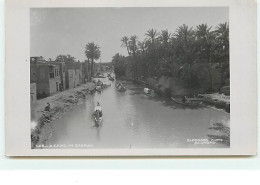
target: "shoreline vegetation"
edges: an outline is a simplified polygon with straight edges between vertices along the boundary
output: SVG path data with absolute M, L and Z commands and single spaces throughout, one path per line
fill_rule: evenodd
M 221 109 L 228 113 L 230 113 L 230 101 L 229 96 L 226 96 L 217 92 L 213 93 L 198 94 L 202 97 L 202 101 L 205 105 L 214 107 L 217 109 Z M 169 98 L 171 98 L 171 94 L 160 87 L 159 81 L 157 81 L 153 80 L 153 83 L 150 83 L 151 79 L 143 80 L 138 80 L 128 79 L 125 77 L 121 78 L 116 78 L 119 80 L 132 81 L 135 83 L 142 84 L 149 88 L 152 88 L 159 96 L 163 96 Z M 178 94 L 179 98 L 187 94 Z M 174 89 L 176 87 L 171 87 Z M 181 89 L 177 89 L 179 90 Z M 177 87 L 178 88 L 180 87 Z
M 52 131 L 51 126 L 54 121 L 61 118 L 64 114 L 72 109 L 82 101 L 89 93 L 95 89 L 95 83 L 87 83 L 72 89 L 66 90 L 49 97 L 43 99 L 37 100 L 32 109 L 31 116 L 32 121 L 31 122 L 31 147 L 32 149 L 36 147 L 36 145 L 41 145 L 45 143 L 52 135 Z M 44 111 L 48 102 L 50 105 L 50 111 Z
M 229 22 L 219 23 L 216 27 L 211 27 L 206 24 L 201 24 L 194 27 L 190 27 L 184 24 L 180 26 L 172 33 L 166 29 L 159 31 L 150 28 L 145 34 L 145 38 L 141 41 L 137 35 L 127 36 L 123 36 L 121 40 L 123 46 L 126 50 L 128 55 L 124 56 L 118 53 L 113 56 L 112 63 L 114 67 L 115 74 L 117 79 L 131 80 L 135 82 L 142 83 L 149 87 L 153 88 L 155 92 L 163 96 L 180 98 L 185 96 L 193 98 L 200 95 L 204 103 L 210 106 L 214 106 L 219 109 L 223 109 L 229 113 L 230 111 L 229 91 L 230 81 L 229 58 Z

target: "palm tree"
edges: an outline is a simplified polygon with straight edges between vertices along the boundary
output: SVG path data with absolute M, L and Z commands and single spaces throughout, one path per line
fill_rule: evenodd
M 85 54 L 87 58 L 91 59 L 91 75 L 89 76 L 93 77 L 94 73 L 93 69 L 94 67 L 94 60 L 96 60 L 100 58 L 100 47 L 93 42 L 88 43 L 85 47 Z
M 191 64 L 196 58 L 195 38 L 195 31 L 184 24 L 177 29 L 175 34 L 174 35 L 175 39 L 174 40 L 176 45 L 175 47 L 177 56 L 182 63 L 187 63 Z
M 210 90 L 212 90 L 212 72 L 211 74 L 212 66 L 213 55 L 215 48 L 215 32 L 211 31 L 211 27 L 208 27 L 207 24 L 200 24 L 202 25 L 198 25 L 196 31 L 197 43 L 199 47 L 198 47 L 200 59 L 206 61 L 207 61 L 208 67 L 208 71 L 210 83 Z
M 138 41 L 137 45 L 141 52 L 141 54 L 145 54 L 146 46 L 146 45 L 145 41 Z
M 125 37 L 122 37 L 121 42 L 122 40 L 122 45 L 120 46 L 126 47 L 128 54 L 129 56 L 130 54 L 129 48 L 128 41 L 129 43 L 129 38 L 127 36 L 123 36 Z
M 223 49 L 226 51 L 228 51 L 229 48 L 229 25 L 226 21 L 225 23 L 222 23 L 218 25 L 215 31 L 217 34 L 217 38 L 223 46 Z M 227 53 L 228 54 L 230 52 L 227 52 Z
M 171 37 L 171 33 L 169 33 L 167 29 L 163 30 L 162 30 L 159 36 L 159 40 L 160 40 L 164 47 L 168 47 L 167 46 L 169 43 Z
M 148 32 L 144 34 L 148 37 L 148 39 L 151 43 L 153 46 L 156 40 L 156 36 L 158 35 L 156 30 L 152 29 L 151 29 L 147 31 Z
M 167 29 L 163 30 L 162 30 L 158 38 L 160 42 L 160 58 L 164 57 L 162 58 L 167 59 L 165 58 L 169 57 L 170 53 L 170 47 L 169 47 L 170 45 L 171 33 L 169 33 Z M 169 62 L 168 60 L 167 63 Z
M 133 56 L 133 66 L 134 78 L 137 78 L 138 74 L 137 69 L 138 71 L 137 64 L 137 59 L 136 55 L 138 50 L 137 43 L 138 43 L 137 38 L 137 37 L 138 36 L 134 35 L 130 37 L 129 42 L 129 49 Z
M 137 47 L 138 40 L 137 42 L 137 37 L 138 36 L 134 35 L 130 37 L 129 42 L 129 49 L 131 53 L 132 53 L 135 58 L 137 51 L 138 48 Z
M 147 61 L 150 61 L 148 67 L 148 72 L 149 76 L 153 75 L 153 77 L 156 73 L 158 68 L 157 64 L 158 65 L 159 56 L 158 55 L 158 46 L 157 48 L 158 41 L 157 43 L 158 38 L 158 34 L 156 30 L 154 29 L 149 29 L 145 34 L 146 38 L 146 42 L 148 50 L 148 56 L 149 60 Z
M 199 46 L 199 48 L 198 48 L 202 59 L 205 57 L 210 65 L 212 64 L 212 57 L 215 47 L 215 35 L 216 35 L 214 31 L 211 31 L 211 27 L 208 27 L 207 24 L 202 24 L 198 26 L 197 27 L 196 32 L 197 42 Z
M 196 46 L 195 39 L 195 31 L 191 28 L 184 24 L 177 29 L 173 39 L 172 39 L 173 41 L 174 39 L 176 60 L 179 61 L 179 69 L 181 70 L 182 74 L 182 79 L 185 80 L 189 88 L 193 87 L 197 85 L 195 79 L 196 72 L 194 69 L 194 65 L 196 64 L 197 56 Z
M 221 65 L 221 85 L 224 85 L 224 81 L 225 81 L 224 77 L 226 76 L 229 77 L 229 25 L 226 21 L 225 23 L 219 24 L 216 29 L 215 31 L 216 35 L 217 49 L 217 58 Z

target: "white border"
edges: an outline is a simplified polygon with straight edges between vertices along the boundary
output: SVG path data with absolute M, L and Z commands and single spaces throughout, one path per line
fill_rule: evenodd
M 110 1 L 100 0 L 96 1 L 64 0 L 58 0 L 54 1 L 48 0 L 43 1 L 27 0 L 8 0 L 6 4 L 6 70 L 5 93 L 6 111 L 5 115 L 6 121 L 6 155 L 9 156 L 160 156 L 183 155 L 256 155 L 256 148 L 257 96 L 256 73 L 256 2 L 249 0 L 238 1 L 234 0 L 197 0 L 196 2 L 191 0 L 153 1 Z M 230 115 L 231 135 L 231 147 L 222 149 L 184 149 L 180 148 L 170 149 L 75 149 L 57 149 L 35 150 L 30 150 L 30 127 L 29 84 L 29 67 L 29 63 L 30 51 L 29 43 L 30 39 L 29 34 L 29 8 L 32 7 L 190 7 L 193 6 L 202 7 L 207 6 L 222 6 L 229 7 L 230 21 L 230 52 L 231 84 L 231 111 Z

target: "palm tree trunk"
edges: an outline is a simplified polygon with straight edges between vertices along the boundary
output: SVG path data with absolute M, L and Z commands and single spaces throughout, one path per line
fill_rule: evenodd
M 210 52 L 210 49 L 208 54 L 209 68 L 209 72 L 210 86 L 210 91 L 214 90 L 213 89 L 212 82 L 212 66 L 211 68 L 212 64 Z
M 94 75 L 94 59 L 92 57 L 91 62 L 91 77 L 95 76 Z

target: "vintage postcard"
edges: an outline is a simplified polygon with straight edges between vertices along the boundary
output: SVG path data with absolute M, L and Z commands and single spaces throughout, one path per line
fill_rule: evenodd
M 11 0 L 6 2 L 6 156 L 163 156 L 186 155 L 256 155 L 257 110 L 256 61 L 256 4 L 253 0 L 241 1 L 232 0 L 226 1 L 207 1 L 203 0 L 193 1 L 164 1 L 151 4 L 147 1 L 134 2 L 128 1 L 124 3 L 117 1 L 49 1 Z

